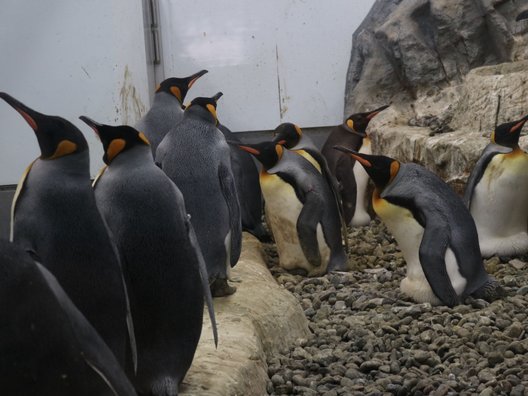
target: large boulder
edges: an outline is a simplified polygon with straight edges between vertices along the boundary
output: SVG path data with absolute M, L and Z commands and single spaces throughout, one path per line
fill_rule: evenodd
M 354 34 L 352 54 L 347 79 L 345 106 L 345 116 L 355 112 L 366 111 L 386 103 L 392 103 L 391 107 L 372 120 L 369 130 L 373 141 L 373 150 L 402 160 L 418 162 L 439 174 L 460 192 L 483 147 L 488 143 L 490 134 L 496 124 L 516 119 L 528 113 L 527 93 L 528 69 L 528 42 L 527 38 L 528 22 L 515 20 L 516 16 L 528 6 L 526 2 L 486 0 L 377 0 L 365 20 Z

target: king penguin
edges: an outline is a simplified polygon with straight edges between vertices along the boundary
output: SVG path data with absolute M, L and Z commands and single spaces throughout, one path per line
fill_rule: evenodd
M 342 243 L 341 225 L 337 205 L 329 185 L 318 170 L 305 158 L 286 149 L 282 145 L 271 142 L 241 145 L 230 142 L 253 155 L 263 166 L 260 175 L 260 182 L 265 202 L 266 217 L 276 242 L 281 267 L 289 270 L 299 268 L 306 270 L 310 276 L 316 276 L 332 271 L 343 271 L 347 269 L 346 257 Z
M 481 254 L 485 257 L 496 255 L 503 256 L 520 255 L 528 252 L 528 235 L 527 231 L 528 213 L 528 155 L 518 145 L 520 134 L 523 126 L 528 119 L 528 115 L 519 120 L 499 125 L 491 135 L 491 141 L 483 151 L 468 180 L 465 191 L 464 200 L 475 221 L 479 237 Z
M 179 386 L 191 364 L 201 334 L 204 298 L 207 302 L 216 341 L 216 330 L 212 301 L 205 264 L 186 210 L 182 194 L 164 172 L 155 165 L 149 144 L 144 134 L 128 126 L 112 126 L 100 124 L 82 115 L 80 118 L 95 130 L 103 145 L 105 166 L 94 184 L 96 202 L 110 230 L 119 252 L 128 288 L 137 346 L 137 370 L 133 380 L 138 393 L 142 395 L 168 396 L 177 395 Z
M 211 98 L 199 97 L 194 99 L 185 110 L 183 120 L 171 129 L 160 144 L 156 152 L 155 161 L 181 191 L 206 262 L 211 290 L 214 298 L 235 293 L 236 289 L 228 284 L 229 269 L 237 263 L 241 249 L 241 217 L 235 182 L 231 167 L 230 149 L 223 135 L 217 128 L 216 104 L 221 92 Z
M 99 395 L 104 396 L 131 396 L 136 394 L 132 386 L 111 351 L 92 326 L 75 306 L 54 277 L 47 269 L 32 260 L 24 250 L 9 242 L 0 240 L 0 302 L 0 321 L 0 394 L 5 395 L 30 396 L 68 396 L 72 395 L 87 396 Z
M 207 70 L 202 70 L 192 75 L 184 78 L 172 77 L 162 81 L 156 90 L 151 108 L 135 125 L 136 129 L 143 132 L 150 142 L 153 155 L 154 155 L 159 144 L 170 129 L 183 119 L 183 104 L 187 93 L 193 84 L 202 76 L 208 72 Z
M 259 182 L 259 175 L 257 167 L 250 154 L 231 145 L 230 148 L 231 164 L 233 173 L 235 180 L 237 192 L 241 212 L 242 230 L 250 233 L 256 237 L 262 242 L 271 242 L 270 235 L 265 229 L 262 223 L 263 205 L 261 188 Z M 217 126 L 227 140 L 235 142 L 242 143 L 232 131 L 220 122 Z
M 0 97 L 17 110 L 34 131 L 41 151 L 41 156 L 29 165 L 17 187 L 12 205 L 11 216 L 11 240 L 20 246 L 48 269 L 57 279 L 74 303 L 96 329 L 114 353 L 121 364 L 125 364 L 125 350 L 131 364 L 134 354 L 133 331 L 128 313 L 126 291 L 117 255 L 97 207 L 90 180 L 88 145 L 83 135 L 73 124 L 62 118 L 38 113 L 5 93 L 0 93 Z M 127 336 L 127 322 L 129 326 Z
M 351 114 L 344 123 L 333 128 L 321 151 L 328 163 L 329 169 L 336 178 L 339 185 L 343 205 L 344 217 L 346 225 L 360 226 L 369 224 L 371 219 L 367 210 L 368 206 L 367 187 L 369 178 L 363 168 L 356 164 L 353 158 L 333 149 L 334 145 L 341 145 L 366 154 L 371 154 L 371 142 L 366 132 L 368 124 L 375 116 L 389 106 L 385 105 L 369 112 Z
M 348 250 L 347 233 L 347 226 L 345 222 L 341 196 L 339 190 L 339 186 L 337 181 L 329 169 L 328 164 L 325 158 L 309 137 L 304 134 L 299 126 L 292 123 L 282 123 L 275 129 L 273 142 L 284 145 L 287 149 L 300 155 L 310 162 L 323 176 L 332 192 L 339 211 L 342 230 L 346 250 Z
M 334 147 L 351 156 L 363 166 L 376 185 L 372 200 L 374 210 L 395 238 L 404 256 L 407 266 L 407 275 L 401 282 L 401 291 L 419 303 L 428 302 L 434 305 L 444 304 L 451 307 L 457 304 L 469 295 L 490 301 L 501 296 L 502 289 L 495 280 L 486 274 L 480 254 L 475 224 L 469 212 L 458 195 L 436 175 L 421 166 L 411 163 L 406 164 L 385 156 L 363 154 L 341 146 Z

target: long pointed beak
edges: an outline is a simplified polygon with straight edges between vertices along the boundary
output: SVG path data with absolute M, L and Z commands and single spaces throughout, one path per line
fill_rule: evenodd
M 189 90 L 193 84 L 202 76 L 207 73 L 209 71 L 204 69 L 188 77 L 189 79 L 189 81 L 187 85 L 188 87 Z
M 41 114 L 31 109 L 5 92 L 0 92 L 0 97 L 5 101 L 18 112 L 35 132 L 38 130 L 38 124 L 36 120 Z
M 343 146 L 333 146 L 333 148 L 339 151 L 341 151 L 348 154 L 357 161 L 365 167 L 372 167 L 372 164 L 367 160 L 361 156 L 360 155 L 357 151 L 351 149 Z
M 100 139 L 100 129 L 102 126 L 102 124 L 98 123 L 95 121 L 86 116 L 80 116 L 79 119 L 80 119 L 93 129 L 93 130 Z
M 213 99 L 217 102 L 219 98 L 223 96 L 223 93 L 221 92 L 219 92 L 213 96 L 212 99 Z
M 238 142 L 237 146 L 242 150 L 254 155 L 259 155 L 260 153 L 260 151 L 252 147 L 247 146 L 243 145 L 240 145 Z
M 367 115 L 367 119 L 371 120 L 374 117 L 382 111 L 389 107 L 391 105 L 384 105 L 379 108 L 374 110 Z
M 509 133 L 514 133 L 521 129 L 528 119 L 528 115 L 517 122 L 512 128 L 511 127 Z

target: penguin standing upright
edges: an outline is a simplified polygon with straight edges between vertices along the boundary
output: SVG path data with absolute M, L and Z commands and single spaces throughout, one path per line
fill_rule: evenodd
M 131 396 L 136 394 L 134 390 L 113 354 L 92 326 L 75 306 L 51 273 L 42 266 L 32 261 L 25 251 L 14 244 L 0 240 L 0 265 L 2 276 L 0 276 L 0 333 L 0 395 L 32 396 L 68 396 L 72 395 L 87 396 L 99 395 L 104 396 Z
M 394 237 L 403 253 L 407 266 L 407 276 L 401 282 L 401 291 L 418 302 L 428 302 L 435 305 L 442 304 L 452 307 L 469 295 L 488 300 L 493 300 L 501 295 L 502 289 L 495 280 L 486 274 L 480 254 L 475 224 L 469 212 L 462 201 L 454 191 L 437 176 L 419 165 L 411 163 L 405 164 L 385 156 L 362 154 L 341 146 L 335 148 L 350 155 L 364 167 L 376 186 L 372 199 L 374 211 L 380 217 Z
M 287 269 L 303 268 L 310 275 L 319 275 L 329 271 L 346 270 L 346 257 L 343 247 L 339 211 L 330 187 L 319 171 L 308 161 L 301 156 L 284 149 L 282 145 L 271 142 L 240 145 L 230 142 L 253 155 L 263 166 L 260 176 L 260 182 L 265 201 L 266 215 L 277 246 L 280 265 Z
M 249 232 L 256 237 L 262 242 L 271 242 L 270 236 L 263 226 L 262 221 L 262 211 L 263 207 L 262 194 L 259 182 L 259 175 L 257 167 L 250 154 L 241 150 L 234 146 L 230 146 L 231 163 L 233 174 L 235 180 L 237 192 L 241 212 L 242 230 Z M 223 124 L 219 123 L 217 127 L 223 134 L 226 140 L 242 143 L 237 136 Z
M 185 110 L 183 120 L 171 129 L 160 144 L 156 152 L 155 161 L 179 188 L 182 193 L 206 263 L 213 296 L 224 296 L 234 293 L 236 289 L 227 283 L 229 268 L 235 265 L 239 258 L 241 249 L 241 218 L 235 183 L 231 167 L 230 150 L 223 135 L 216 127 L 216 100 L 222 95 L 219 93 L 212 98 L 196 97 Z
M 371 119 L 389 106 L 386 105 L 369 112 L 351 114 L 343 124 L 333 128 L 321 151 L 328 163 L 330 170 L 337 180 L 339 184 L 343 205 L 344 217 L 346 224 L 356 226 L 367 225 L 370 221 L 370 216 L 367 211 L 368 203 L 367 192 L 368 176 L 364 170 L 359 165 L 355 164 L 355 160 L 348 155 L 333 149 L 334 145 L 341 145 L 366 154 L 371 154 L 371 143 L 369 138 L 366 133 L 366 129 Z
M 188 91 L 195 82 L 202 76 L 208 72 L 207 70 L 202 70 L 192 75 L 184 78 L 171 77 L 162 81 L 156 90 L 151 108 L 135 125 L 136 129 L 143 132 L 150 142 L 153 155 L 154 155 L 159 144 L 170 129 L 183 119 L 183 102 Z
M 127 299 L 120 264 L 102 218 L 97 208 L 90 180 L 88 145 L 83 135 L 73 124 L 62 118 L 38 113 L 5 93 L 0 93 L 0 97 L 20 113 L 36 134 L 42 155 L 30 164 L 17 187 L 12 205 L 11 240 L 31 254 L 35 260 L 41 263 L 55 276 L 74 303 L 96 329 L 114 353 L 121 364 L 125 364 L 125 349 L 133 359 L 134 352 L 133 332 L 130 327 L 128 337 L 131 343 L 127 345 L 127 319 L 130 326 L 130 319 L 127 315 Z
M 528 119 L 528 115 L 520 120 L 499 125 L 491 135 L 491 141 L 483 151 L 468 180 L 465 191 L 464 200 L 475 221 L 479 237 L 481 253 L 485 258 L 495 254 L 502 256 L 519 255 L 528 252 L 528 235 L 527 231 L 528 213 L 528 155 L 518 145 L 520 134 L 523 126 Z
M 207 270 L 191 224 L 186 212 L 182 194 L 164 172 L 155 165 L 148 141 L 143 134 L 128 126 L 114 127 L 98 123 L 83 116 L 81 119 L 93 128 L 101 139 L 105 153 L 104 161 L 108 166 L 102 170 L 94 185 L 97 204 L 110 230 L 119 252 L 128 288 L 137 346 L 137 368 L 133 381 L 139 394 L 166 396 L 177 394 L 179 386 L 191 364 L 201 334 L 204 296 L 207 302 L 216 339 L 216 330 L 211 295 L 207 280 Z
M 347 235 L 347 226 L 345 222 L 341 196 L 339 190 L 339 186 L 336 179 L 330 171 L 327 162 L 310 138 L 303 133 L 300 127 L 291 123 L 282 123 L 274 131 L 275 136 L 273 140 L 276 144 L 281 144 L 288 149 L 300 155 L 309 161 L 323 176 L 331 190 L 334 196 L 335 201 L 339 211 L 342 229 L 346 250 L 348 250 Z

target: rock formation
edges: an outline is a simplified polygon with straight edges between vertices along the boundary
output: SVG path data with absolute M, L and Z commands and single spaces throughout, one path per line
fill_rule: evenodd
M 528 2 L 496 0 L 377 0 L 366 18 L 353 35 L 353 45 L 347 80 L 345 103 L 345 117 L 354 112 L 365 111 L 387 103 L 392 103 L 392 107 L 374 119 L 370 126 L 375 151 L 406 161 L 419 162 L 439 174 L 460 191 L 482 149 L 488 142 L 489 136 L 495 124 L 512 120 L 528 113 L 528 60 L 528 24 L 528 20 L 516 21 L 516 16 L 528 7 Z

